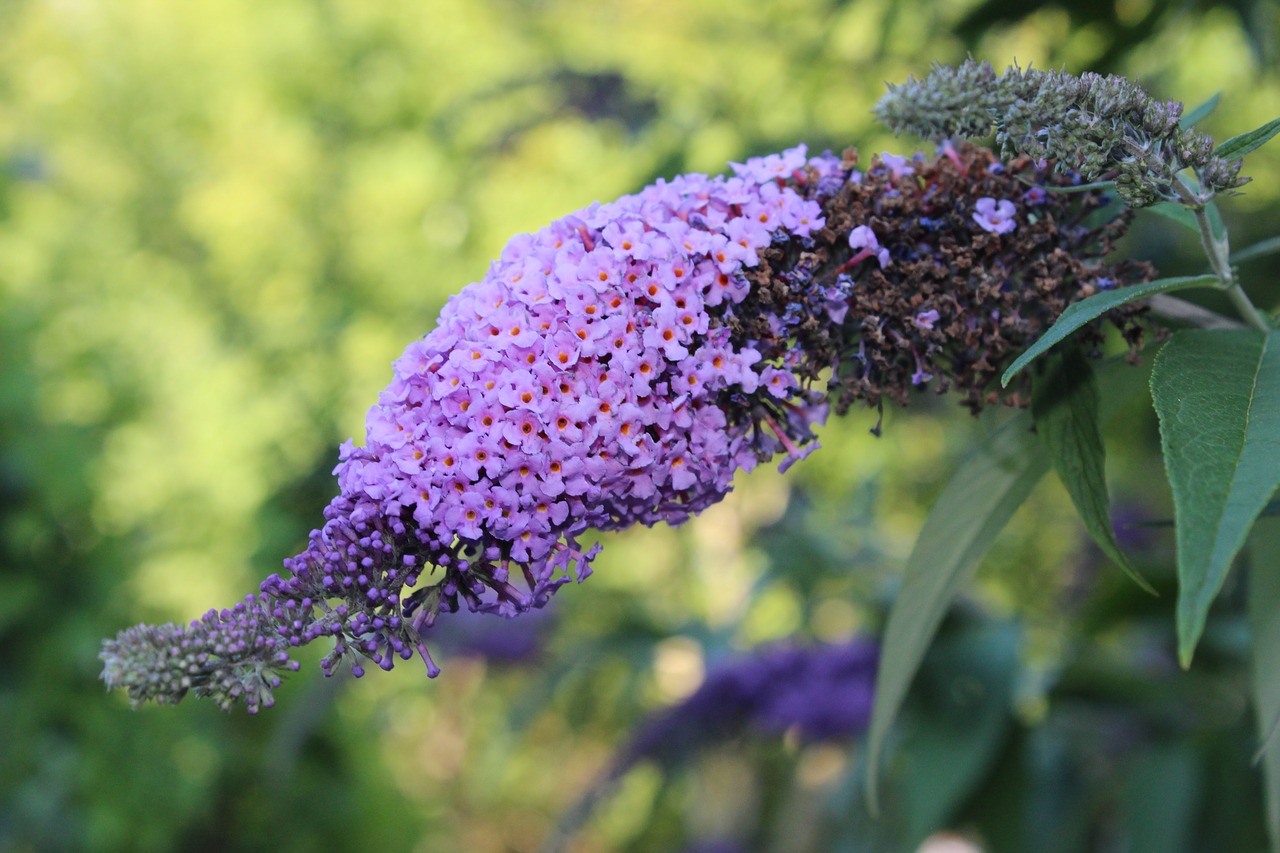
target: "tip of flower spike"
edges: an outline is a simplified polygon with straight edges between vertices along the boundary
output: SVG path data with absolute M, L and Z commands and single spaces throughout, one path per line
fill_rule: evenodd
M 273 690 L 280 685 L 282 674 L 299 668 L 273 635 L 270 612 L 265 597 L 251 596 L 231 609 L 210 612 L 185 626 L 169 623 L 158 626 L 141 624 L 120 632 L 115 639 L 104 641 L 100 657 L 104 665 L 101 677 L 108 689 L 125 689 L 134 707 L 149 701 L 175 705 L 189 693 L 213 699 L 224 711 L 242 702 L 250 712 L 275 704 Z

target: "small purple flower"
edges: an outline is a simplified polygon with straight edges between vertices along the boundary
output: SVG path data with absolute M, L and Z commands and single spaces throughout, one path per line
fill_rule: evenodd
M 937 152 L 939 156 L 945 157 L 953 163 L 961 174 L 965 173 L 966 167 L 963 161 L 951 140 L 947 139 L 942 142 L 938 147 Z
M 930 330 L 934 330 L 934 324 L 938 321 L 940 316 L 938 310 L 931 309 L 918 313 L 913 320 L 914 324 L 923 329 Z
M 1023 203 L 1030 205 L 1040 205 L 1045 202 L 1047 195 L 1047 191 L 1041 187 L 1037 186 L 1029 189 L 1023 194 Z
M 847 315 L 849 309 L 848 296 L 835 296 L 828 298 L 824 304 L 824 307 L 828 318 L 833 324 L 838 326 L 843 323 Z
M 745 164 L 731 163 L 731 167 L 739 177 L 761 184 L 772 181 L 785 180 L 798 170 L 804 167 L 807 161 L 807 147 L 803 144 L 776 154 L 749 159 Z
M 875 234 L 869 226 L 859 225 L 851 230 L 848 239 L 849 247 L 860 251 L 843 266 L 850 268 L 868 257 L 876 257 L 882 270 L 889 263 L 889 253 L 887 249 L 881 247 Z
M 880 161 L 889 172 L 895 182 L 905 177 L 914 174 L 915 170 L 912 166 L 907 165 L 908 161 L 906 157 L 885 152 L 880 154 Z
M 985 230 L 992 233 L 1004 234 L 1012 231 L 1018 226 L 1014 218 L 1016 212 L 1016 207 L 1012 202 L 1006 199 L 997 200 L 990 197 L 981 197 L 976 202 L 973 217 L 974 221 Z

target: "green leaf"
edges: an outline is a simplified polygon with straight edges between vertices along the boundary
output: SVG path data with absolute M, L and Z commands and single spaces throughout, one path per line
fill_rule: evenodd
M 1170 528 L 1175 526 L 1173 519 L 1160 519 L 1154 520 L 1135 522 L 1130 526 L 1141 528 Z M 1280 500 L 1273 500 L 1265 505 L 1258 515 L 1259 518 L 1280 515 Z
M 1027 413 L 1021 413 L 990 434 L 961 464 L 930 511 L 906 565 L 902 587 L 889 612 L 884 636 L 867 747 L 867 800 L 872 811 L 877 810 L 877 767 L 893 722 L 931 640 L 948 608 L 1002 528 L 1049 468 L 1048 452 L 1029 430 L 1031 422 Z
M 1046 372 L 1034 384 L 1032 411 L 1038 434 L 1052 455 L 1057 472 L 1088 531 L 1101 550 L 1144 590 L 1155 595 L 1155 589 L 1137 572 L 1119 546 L 1111 523 L 1105 473 L 1105 452 L 1099 425 L 1099 397 L 1096 380 L 1090 363 L 1074 346 L 1049 355 Z
M 1122 848 L 1131 853 L 1177 853 L 1192 850 L 1194 824 L 1198 813 L 1197 805 L 1204 787 L 1202 783 L 1203 768 L 1189 739 L 1170 740 L 1145 746 L 1134 758 L 1123 793 L 1124 813 L 1127 844 Z
M 902 714 L 902 750 L 904 757 L 899 786 L 908 832 L 904 849 L 915 850 L 926 837 L 954 821 L 956 808 L 969 798 L 987 776 L 1013 726 L 1012 701 L 1020 665 L 1021 630 L 1016 622 L 974 622 L 947 629 L 933 644 L 920 667 L 920 689 L 911 698 Z
M 1204 102 L 1189 112 L 1184 114 L 1179 122 L 1179 127 L 1184 130 L 1202 121 L 1210 115 L 1218 105 L 1221 96 L 1221 92 L 1217 92 Z
M 1241 158 L 1265 144 L 1280 131 L 1280 118 L 1277 118 L 1251 131 L 1232 137 L 1221 144 L 1214 152 L 1215 156 L 1230 160 Z
M 1256 525 L 1251 539 L 1251 555 L 1248 591 L 1248 608 L 1253 643 L 1252 688 L 1255 717 L 1262 749 L 1259 756 L 1265 784 L 1264 810 L 1273 850 L 1280 850 L 1280 739 L 1274 731 L 1276 721 L 1280 716 L 1280 608 L 1275 607 L 1280 598 L 1280 523 L 1269 522 Z
M 1172 221 L 1199 235 L 1200 228 L 1193 211 L 1181 203 L 1172 201 L 1164 201 L 1141 209 L 1155 214 Z M 1218 208 L 1212 201 L 1205 205 L 1213 235 L 1220 240 L 1225 234 L 1225 226 Z
M 1230 259 L 1231 264 L 1241 263 L 1280 252 L 1280 235 L 1261 241 L 1233 254 Z
M 1221 240 L 1225 237 L 1226 231 L 1225 224 L 1216 203 L 1210 201 L 1205 208 L 1210 224 L 1212 234 L 1215 239 Z
M 1198 234 L 1200 230 L 1194 214 L 1185 206 L 1179 202 L 1165 201 L 1146 207 L 1142 209 L 1175 222 Z
M 1187 330 L 1175 334 L 1156 357 L 1150 383 L 1159 420 L 1163 451 L 1175 509 L 1179 593 L 1177 620 L 1180 660 L 1188 667 L 1211 606 L 1252 524 L 1280 484 L 1280 333 L 1249 330 Z
M 1007 386 L 1012 377 L 1045 352 L 1066 338 L 1080 327 L 1090 322 L 1109 310 L 1130 302 L 1147 298 L 1154 295 L 1188 288 L 1217 286 L 1219 280 L 1213 275 L 1165 278 L 1142 284 L 1101 292 L 1068 306 L 1050 329 L 1016 359 L 1003 375 L 1001 381 L 1002 386 Z

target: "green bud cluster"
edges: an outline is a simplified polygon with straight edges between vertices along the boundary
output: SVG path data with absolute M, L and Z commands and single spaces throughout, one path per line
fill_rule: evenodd
M 1134 208 L 1185 198 L 1176 184 L 1185 168 L 1194 170 L 1203 201 L 1244 184 L 1248 179 L 1239 176 L 1241 161 L 1215 157 L 1212 138 L 1194 128 L 1181 128 L 1182 103 L 1154 99 L 1138 85 L 1123 77 L 1090 73 L 1077 76 L 1058 71 L 1044 71 L 1011 67 L 998 76 L 989 63 L 969 60 L 955 68 L 938 65 L 922 80 L 911 78 L 904 84 L 891 87 L 874 109 L 878 118 L 896 133 L 906 131 L 937 141 L 955 138 L 981 138 L 993 132 L 1005 159 L 1020 154 L 1053 161 L 1061 168 L 1076 170 L 1084 181 L 1114 180 L 1118 194 Z

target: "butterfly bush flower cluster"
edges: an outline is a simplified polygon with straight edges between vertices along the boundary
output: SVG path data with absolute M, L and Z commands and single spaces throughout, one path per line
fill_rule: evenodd
M 340 488 L 305 550 L 264 582 L 257 597 L 189 624 L 131 628 L 104 645 L 105 679 L 137 700 L 178 701 L 187 691 L 255 709 L 269 705 L 280 674 L 296 666 L 290 650 L 326 637 L 334 646 L 321 665 L 328 675 L 346 662 L 360 676 L 366 661 L 385 669 L 418 655 L 432 676 L 439 672 L 422 639 L 439 614 L 464 609 L 510 617 L 544 605 L 563 583 L 586 578 L 600 546 L 583 543 L 589 532 L 685 521 L 729 492 L 734 474 L 781 453 L 783 469 L 815 450 L 814 428 L 858 399 L 877 406 L 885 396 L 903 403 L 918 386 L 960 387 L 976 412 L 1004 358 L 1041 333 L 1070 301 L 1095 291 L 1099 280 L 1130 281 L 1144 271 L 1102 261 L 1122 223 L 1085 224 L 1098 196 L 1049 193 L 1031 211 L 1025 182 L 1048 187 L 1051 178 L 1025 160 L 1003 167 L 986 151 L 945 147 L 941 158 L 876 157 L 863 173 L 854 151 L 810 157 L 804 146 L 734 165 L 733 176 L 685 175 L 583 210 L 510 242 L 484 278 L 449 300 L 434 331 L 408 346 L 368 418 L 364 445 L 343 444 L 336 473 Z M 1000 228 L 973 217 L 989 200 Z M 1117 320 L 1136 341 L 1131 313 Z

